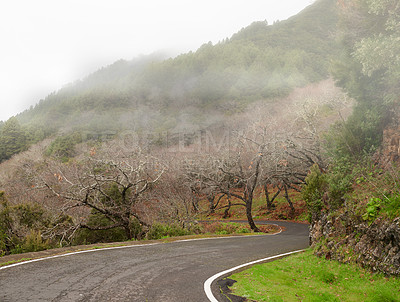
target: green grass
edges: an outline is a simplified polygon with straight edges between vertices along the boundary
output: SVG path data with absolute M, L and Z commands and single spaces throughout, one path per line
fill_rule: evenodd
M 232 288 L 233 294 L 257 301 L 355 301 L 374 301 L 378 302 L 391 301 L 400 301 L 400 278 L 389 278 L 379 274 L 373 274 L 354 265 L 342 264 L 335 261 L 326 260 L 316 257 L 309 251 L 268 263 L 256 265 L 245 271 L 235 274 L 229 278 L 239 281 Z
M 2 266 L 6 266 L 21 262 L 32 260 L 32 258 L 22 258 L 24 259 L 15 260 L 2 263 L 0 263 L 0 267 Z

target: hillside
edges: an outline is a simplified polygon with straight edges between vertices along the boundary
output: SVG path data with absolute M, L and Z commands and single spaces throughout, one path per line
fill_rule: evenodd
M 251 102 L 262 100 L 272 102 L 276 99 L 286 96 L 296 87 L 301 87 L 327 78 L 329 62 L 336 54 L 338 49 L 335 40 L 337 14 L 334 0 L 318 0 L 299 14 L 287 20 L 268 25 L 267 22 L 255 22 L 232 36 L 214 45 L 206 43 L 195 52 L 180 55 L 166 60 L 160 56 L 143 57 L 128 61 L 121 60 L 92 74 L 83 80 L 69 85 L 51 94 L 35 106 L 16 116 L 26 134 L 21 146 L 12 151 L 8 150 L 1 151 L 0 161 L 6 159 L 16 151 L 55 134 L 63 134 L 80 131 L 117 133 L 126 129 L 154 133 L 159 136 L 166 132 L 195 131 L 225 121 L 232 114 L 244 111 Z
M 150 238 L 154 233 L 161 237 L 173 229 L 179 233 L 197 233 L 201 230 L 196 221 L 210 215 L 225 217 L 236 215 L 247 218 L 251 231 L 258 232 L 253 216 L 305 220 L 305 206 L 298 193 L 311 166 L 326 164 L 322 155 L 323 132 L 341 116 L 346 118 L 351 111 L 348 99 L 329 76 L 328 63 L 336 55 L 337 47 L 335 42 L 336 12 L 333 0 L 319 0 L 298 15 L 270 26 L 263 22 L 256 22 L 216 45 L 206 43 L 196 51 L 168 59 L 158 56 L 143 57 L 128 62 L 121 60 L 53 93 L 33 107 L 0 125 L 0 218 L 0 255 L 72 244 Z
M 63 245 L 126 240 L 133 238 L 140 239 L 153 233 L 162 235 L 176 227 L 179 234 L 194 233 L 201 231 L 196 221 L 206 219 L 237 218 L 244 219 L 248 214 L 241 197 L 251 206 L 250 213 L 260 219 L 297 219 L 302 221 L 306 218 L 305 205 L 296 189 L 304 179 L 311 164 L 320 160 L 319 151 L 323 132 L 341 116 L 345 118 L 351 113 L 351 103 L 332 80 L 328 79 L 302 88 L 295 88 L 289 95 L 271 103 L 262 100 L 253 102 L 245 111 L 230 115 L 231 119 L 211 128 L 175 136 L 171 134 L 162 144 L 155 144 L 147 140 L 148 136 L 135 136 L 134 131 L 125 131 L 109 137 L 99 136 L 87 141 L 82 140 L 83 134 L 77 133 L 45 139 L 0 164 L 0 244 L 0 255 L 40 249 Z M 244 189 L 251 184 L 254 192 L 250 200 Z M 263 158 L 252 142 L 263 145 Z M 255 159 L 259 161 L 258 169 L 254 164 Z

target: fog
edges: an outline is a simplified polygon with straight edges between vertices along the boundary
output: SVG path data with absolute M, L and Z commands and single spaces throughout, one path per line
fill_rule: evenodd
M 213 1 L 209 0 L 192 2 L 181 0 L 164 1 L 160 0 L 142 1 L 129 1 L 125 0 L 107 1 L 88 0 L 54 1 L 49 0 L 35 1 L 22 0 L 3 3 L 0 15 L 0 34 L 2 38 L 2 47 L 0 59 L 0 79 L 1 83 L 0 96 L 1 105 L 0 120 L 4 120 L 26 109 L 59 88 L 119 59 L 129 60 L 141 54 L 148 54 L 161 50 L 174 55 L 196 49 L 201 45 L 209 41 L 215 43 L 230 36 L 242 28 L 257 20 L 267 20 L 270 24 L 276 20 L 283 20 L 299 12 L 313 1 L 309 0 L 255 0 L 249 1 L 239 0 L 233 1 L 225 0 Z

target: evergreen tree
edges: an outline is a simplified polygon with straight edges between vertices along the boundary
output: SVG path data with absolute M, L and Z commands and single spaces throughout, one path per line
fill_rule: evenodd
M 15 117 L 12 117 L 4 123 L 4 125 L 1 130 L 0 137 L 0 162 L 9 159 L 13 155 L 19 153 L 27 148 L 27 140 L 25 132 Z
M 346 132 L 351 132 L 351 137 L 356 138 L 356 148 L 350 148 L 352 155 L 372 151 L 380 145 L 383 130 L 393 101 L 397 100 L 400 93 L 400 59 L 399 55 L 400 49 L 400 3 L 396 0 L 339 0 L 341 23 L 341 37 L 343 49 L 342 56 L 333 67 L 332 72 L 338 85 L 344 88 L 357 102 L 353 115 L 342 129 Z M 346 142 L 347 146 L 352 145 L 355 140 L 350 143 Z

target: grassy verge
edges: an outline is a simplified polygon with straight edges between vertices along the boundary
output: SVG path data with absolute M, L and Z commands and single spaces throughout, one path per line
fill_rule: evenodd
M 2 266 L 6 266 L 21 262 L 32 260 L 32 258 L 22 258 L 22 259 L 10 261 L 2 263 L 0 263 L 0 267 Z
M 371 273 L 354 265 L 342 264 L 335 261 L 325 260 L 314 256 L 310 250 L 306 252 L 268 263 L 256 265 L 245 271 L 235 274 L 229 278 L 239 281 L 232 288 L 234 294 L 255 301 L 375 301 L 400 301 L 400 278 L 389 278 L 382 275 Z

